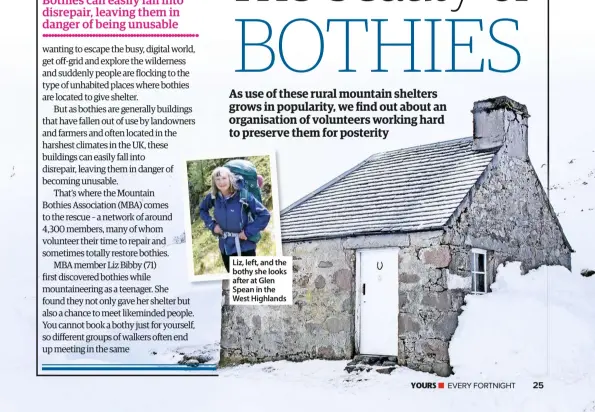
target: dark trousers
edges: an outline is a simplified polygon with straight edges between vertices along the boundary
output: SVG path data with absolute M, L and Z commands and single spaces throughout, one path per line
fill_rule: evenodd
M 230 258 L 238 255 L 234 254 L 235 255 L 229 255 L 222 253 L 222 258 L 227 272 L 229 273 L 230 271 Z M 242 251 L 241 254 L 243 256 L 256 256 L 256 249 L 248 251 Z

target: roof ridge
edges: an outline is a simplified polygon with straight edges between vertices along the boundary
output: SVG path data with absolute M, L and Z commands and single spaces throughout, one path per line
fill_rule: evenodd
M 438 147 L 468 140 L 472 141 L 473 137 L 469 136 L 470 137 L 457 138 L 455 139 L 443 140 L 431 143 L 420 144 L 413 146 L 409 146 L 397 149 L 389 150 L 378 152 L 372 155 L 371 158 L 377 158 L 378 156 L 398 153 L 400 152 L 405 153 L 405 152 L 418 150 L 424 148 L 429 148 Z

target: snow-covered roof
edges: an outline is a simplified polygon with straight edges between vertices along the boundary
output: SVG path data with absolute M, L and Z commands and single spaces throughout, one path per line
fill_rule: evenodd
M 376 154 L 361 163 L 290 206 L 281 212 L 281 224 L 283 242 L 356 236 L 360 235 L 418 231 L 434 229 L 443 227 L 495 155 L 495 151 L 479 152 L 472 150 L 472 138 L 463 138 Z

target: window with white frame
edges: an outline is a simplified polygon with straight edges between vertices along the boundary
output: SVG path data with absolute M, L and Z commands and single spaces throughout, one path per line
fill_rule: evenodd
M 472 280 L 472 292 L 478 294 L 483 294 L 488 292 L 487 275 L 487 250 L 477 249 L 473 248 L 472 251 L 471 272 Z

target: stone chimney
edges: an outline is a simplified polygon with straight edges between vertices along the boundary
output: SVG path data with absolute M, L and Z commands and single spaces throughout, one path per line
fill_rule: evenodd
M 479 151 L 489 150 L 501 147 L 504 152 L 510 156 L 520 158 L 524 160 L 528 159 L 528 118 L 530 117 L 526 106 L 515 101 L 507 97 L 503 96 L 475 102 L 472 112 L 473 114 L 473 149 Z

